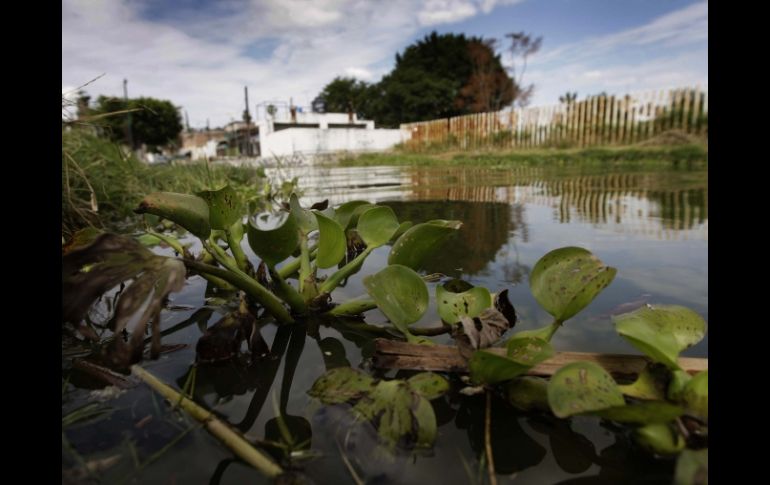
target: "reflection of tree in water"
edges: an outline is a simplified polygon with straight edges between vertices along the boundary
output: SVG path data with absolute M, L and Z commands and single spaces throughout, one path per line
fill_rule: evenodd
M 664 238 L 677 237 L 677 231 L 700 229 L 707 220 L 707 172 L 700 170 L 633 171 L 613 172 L 612 166 L 598 174 L 595 166 L 592 173 L 566 168 L 557 172 L 539 168 L 485 169 L 461 167 L 442 167 L 441 170 L 423 168 L 412 171 L 412 197 L 424 200 L 446 199 L 454 201 L 505 202 L 514 207 L 529 204 L 554 207 L 554 219 L 562 223 L 577 222 L 614 225 L 623 232 L 640 233 Z M 527 235 L 524 225 L 521 235 L 526 243 Z
M 434 219 L 444 219 L 459 220 L 464 223 L 458 235 L 444 245 L 440 251 L 423 264 L 425 270 L 429 272 L 439 272 L 456 276 L 460 273 L 474 274 L 484 269 L 490 261 L 494 261 L 497 253 L 508 241 L 518 224 L 524 225 L 523 220 L 514 218 L 511 206 L 507 203 L 451 201 L 391 201 L 383 203 L 392 208 L 400 220 L 409 220 L 418 223 Z

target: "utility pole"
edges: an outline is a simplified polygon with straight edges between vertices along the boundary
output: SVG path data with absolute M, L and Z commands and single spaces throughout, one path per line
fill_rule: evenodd
M 249 111 L 248 94 L 248 90 L 247 86 L 244 86 L 245 102 L 245 109 L 243 115 L 243 119 L 246 125 L 246 155 L 251 157 L 251 146 L 250 125 L 251 117 Z
M 129 146 L 133 153 L 134 147 L 132 132 L 132 115 L 130 111 L 127 115 L 127 138 Z M 126 104 L 126 109 L 128 109 L 127 83 L 127 79 L 124 79 L 123 84 L 124 96 L 124 100 Z
M 190 131 L 189 120 L 187 112 L 185 108 L 184 112 L 185 120 L 185 124 L 186 130 L 189 134 Z

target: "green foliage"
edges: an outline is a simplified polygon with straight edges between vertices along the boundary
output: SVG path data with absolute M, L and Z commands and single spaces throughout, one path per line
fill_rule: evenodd
M 442 320 L 448 324 L 454 324 L 459 322 L 462 316 L 466 316 L 472 318 L 477 317 L 484 310 L 492 305 L 492 298 L 489 290 L 483 287 L 475 287 L 463 292 L 458 293 L 450 291 L 443 285 L 436 286 L 436 297 L 438 312 Z
M 170 101 L 144 97 L 125 100 L 121 98 L 101 96 L 97 99 L 92 115 L 108 115 L 112 113 L 129 110 L 136 110 L 129 113 L 122 113 L 100 118 L 97 123 L 111 140 L 128 145 L 128 124 L 130 119 L 131 132 L 135 148 L 143 144 L 153 147 L 160 147 L 176 141 L 183 128 L 181 117 L 177 109 Z
M 636 168 L 650 168 L 675 165 L 708 166 L 708 148 L 704 145 L 611 147 L 578 149 L 563 148 L 557 149 L 546 148 L 507 150 L 497 150 L 448 152 L 452 145 L 438 147 L 434 152 L 424 151 L 420 153 L 413 153 L 405 150 L 388 153 L 364 153 L 341 159 L 339 163 L 343 166 L 380 166 L 384 165 L 405 166 L 455 165 L 460 166 L 528 166 L 561 168 L 579 166 L 598 166 Z
M 506 355 L 502 356 L 483 350 L 479 350 L 473 353 L 468 365 L 472 382 L 476 384 L 495 384 L 510 380 L 524 373 L 537 364 L 553 356 L 554 350 L 547 341 L 533 338 L 515 339 L 508 342 Z
M 448 391 L 449 386 L 446 380 L 434 373 L 424 373 L 418 374 L 405 381 L 396 380 L 388 381 L 376 381 L 367 375 L 350 368 L 337 368 L 329 371 L 317 380 L 308 393 L 325 404 L 336 404 L 346 402 L 355 402 L 352 411 L 361 418 L 373 422 L 381 438 L 387 447 L 393 449 L 400 444 L 419 447 L 431 447 L 436 435 L 436 418 L 429 400 L 440 397 Z
M 652 306 L 648 305 L 631 312 L 613 317 L 617 332 L 637 348 L 646 354 L 655 361 L 662 363 L 672 369 L 679 369 L 677 359 L 680 352 L 700 341 L 704 337 L 706 328 L 705 321 L 696 313 L 684 307 L 675 305 L 660 305 Z
M 258 168 L 196 163 L 177 165 L 149 165 L 140 161 L 113 142 L 78 129 L 62 132 L 62 173 L 61 210 L 63 236 L 69 237 L 80 229 L 91 226 L 116 231 L 125 231 L 142 225 L 142 220 L 135 217 L 133 211 L 139 201 L 147 194 L 160 191 L 190 194 L 227 185 L 233 187 L 241 199 L 249 203 L 253 211 L 264 206 L 273 197 L 281 200 L 279 179 L 273 184 L 276 188 L 272 190 L 270 182 Z M 296 181 L 288 181 L 289 193 L 296 190 Z
M 440 248 L 463 224 L 459 221 L 434 220 L 428 222 L 415 225 L 405 231 L 392 246 L 388 259 L 388 264 L 401 264 L 419 271 L 421 265 L 432 253 Z
M 422 278 L 410 268 L 400 265 L 390 265 L 377 273 L 364 278 L 363 283 L 367 291 L 377 304 L 380 309 L 397 328 L 411 341 L 415 341 L 408 328 L 409 325 L 419 320 L 427 310 L 429 302 L 429 296 L 427 288 Z
M 591 412 L 625 404 L 622 393 L 613 379 L 601 366 L 592 362 L 577 362 L 563 366 L 551 377 L 548 387 L 548 398 L 551 409 L 557 417 L 564 418 L 569 416 Z
M 558 321 L 564 321 L 575 315 L 591 302 L 614 278 L 617 270 L 605 265 L 588 251 L 582 248 L 568 247 L 558 249 L 550 252 L 540 259 L 534 267 L 530 275 L 530 287 L 534 296 L 540 305 Z
M 477 37 L 467 37 L 463 34 L 440 34 L 433 32 L 406 48 L 402 54 L 397 54 L 394 68 L 378 83 L 370 84 L 350 78 L 338 77 L 324 87 L 314 103 L 328 111 L 346 112 L 351 108 L 361 117 L 375 120 L 379 126 L 396 127 L 401 123 L 426 120 L 477 112 L 497 110 L 511 104 L 517 90 L 514 80 L 510 78 L 495 51 L 493 43 Z

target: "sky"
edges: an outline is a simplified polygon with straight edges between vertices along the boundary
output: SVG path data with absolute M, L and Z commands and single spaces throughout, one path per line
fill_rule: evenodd
M 62 93 L 70 97 L 80 85 L 90 96 L 106 95 L 123 96 L 123 79 L 127 79 L 128 97 L 146 96 L 170 100 L 188 114 L 190 127 L 220 126 L 241 118 L 244 107 L 244 86 L 248 86 L 251 116 L 257 103 L 276 100 L 306 107 L 335 76 L 351 76 L 374 83 L 394 67 L 396 53 L 433 31 L 497 39 L 504 65 L 513 61 L 505 50 L 507 33 L 522 31 L 543 38 L 541 50 L 528 59 L 522 82 L 536 85 L 530 106 L 544 106 L 558 103 L 558 97 L 568 91 L 578 93 L 578 99 L 601 92 L 615 94 L 689 86 L 708 87 L 708 3 L 697 0 L 222 0 L 62 0 Z M 515 59 L 521 73 L 521 59 Z

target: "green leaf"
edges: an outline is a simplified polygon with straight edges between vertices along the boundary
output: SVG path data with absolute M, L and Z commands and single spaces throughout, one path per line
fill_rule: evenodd
M 685 441 L 683 437 L 673 429 L 670 425 L 661 423 L 654 423 L 638 428 L 634 433 L 634 439 L 643 447 L 654 453 L 665 455 L 676 454 L 683 450 L 685 446 Z
M 360 400 L 353 409 L 369 420 L 375 420 L 379 415 L 379 422 L 375 422 L 380 437 L 390 449 L 394 449 L 403 436 L 411 435 L 413 422 L 412 407 L 414 395 L 404 381 L 392 380 L 394 381 L 380 381 L 368 397 Z
M 290 204 L 291 213 L 294 214 L 299 229 L 306 235 L 319 228 L 318 227 L 316 219 L 311 211 L 301 207 L 296 193 L 291 193 L 289 206 Z
M 614 278 L 617 270 L 605 265 L 589 251 L 579 247 L 566 247 L 551 251 L 541 258 L 535 265 L 530 276 L 530 287 L 533 294 L 540 305 L 557 320 L 562 322 L 572 317 L 588 305 Z
M 202 191 L 196 194 L 207 202 L 209 209 L 209 221 L 212 229 L 223 230 L 228 229 L 237 221 L 241 218 L 242 213 L 240 200 L 236 192 L 231 186 L 227 185 L 221 189 L 213 191 Z
M 601 366 L 592 362 L 575 362 L 560 368 L 552 377 L 548 386 L 548 398 L 551 409 L 556 416 L 562 418 L 570 416 L 604 409 L 625 404 L 622 393 L 613 379 Z
M 208 238 L 211 232 L 209 217 L 209 206 L 203 198 L 192 195 L 167 192 L 156 192 L 146 196 L 134 211 L 138 214 L 150 213 L 169 220 L 181 226 L 194 235 L 204 240 Z
M 432 372 L 422 372 L 408 379 L 407 382 L 413 391 L 425 398 L 429 400 L 435 399 L 445 394 L 449 389 L 449 385 L 448 381 L 439 375 Z
M 407 267 L 399 265 L 390 265 L 373 275 L 369 275 L 363 279 L 363 283 L 368 293 L 374 300 L 378 307 L 395 326 L 405 335 L 409 334 L 408 326 L 421 318 L 428 308 L 429 298 L 427 287 L 422 278 L 415 272 Z M 368 214 L 371 210 L 366 212 L 362 218 Z
M 388 244 L 392 244 L 403 234 L 414 225 L 412 221 L 405 221 L 400 223 L 399 227 L 392 237 Z
M 339 367 L 330 370 L 316 380 L 312 387 L 307 393 L 311 396 L 319 399 L 326 404 L 335 404 L 347 402 L 361 397 L 369 393 L 374 389 L 375 383 L 374 379 L 362 372 L 348 367 Z
M 648 365 L 641 372 L 634 383 L 627 385 L 620 385 L 619 387 L 622 393 L 627 396 L 639 399 L 652 400 L 664 400 L 666 397 L 665 387 L 667 371 L 665 367 L 659 369 L 657 365 L 654 368 Z
M 550 358 L 554 355 L 554 351 L 549 342 L 541 339 L 533 338 L 523 339 L 509 340 L 507 344 L 507 357 L 512 360 L 526 365 L 533 366 Z
M 671 305 L 657 305 L 653 306 L 649 304 L 634 311 L 611 317 L 616 327 L 616 331 L 633 345 L 657 362 L 661 362 L 672 369 L 679 369 L 677 360 L 680 352 L 700 341 L 705 334 L 705 322 L 697 313 L 683 306 Z
M 525 373 L 532 366 L 516 362 L 503 356 L 484 350 L 478 350 L 473 353 L 468 363 L 470 373 L 471 381 L 474 385 L 484 384 L 489 385 L 495 384 L 506 381 Z
M 319 236 L 318 251 L 316 258 L 316 263 L 319 268 L 328 268 L 337 265 L 345 255 L 346 251 L 346 240 L 344 232 L 339 223 L 317 212 L 315 214 L 320 234 Z
M 257 227 L 257 218 L 250 218 L 247 230 L 248 236 L 248 242 L 254 253 L 264 261 L 269 266 L 274 266 L 289 257 L 299 245 L 299 231 L 296 219 L 295 214 L 282 212 L 279 216 L 284 219 L 278 221 L 280 225 L 273 229 L 267 230 L 263 230 Z
M 671 372 L 671 377 L 667 391 L 667 399 L 674 401 L 681 401 L 685 387 L 692 377 L 686 371 L 680 370 L 675 370 Z
M 708 449 L 697 450 L 684 449 L 678 457 L 674 477 L 674 485 L 708 485 Z
M 375 248 L 386 244 L 391 238 L 394 233 L 398 230 L 399 224 L 395 214 L 391 208 L 386 206 L 375 206 L 366 209 L 358 219 L 357 232 L 368 247 Z
M 461 221 L 436 220 L 415 225 L 402 234 L 392 246 L 388 260 L 388 264 L 401 264 L 417 270 L 425 259 L 439 249 L 442 244 L 462 226 Z
M 681 407 L 664 401 L 645 401 L 632 404 L 617 406 L 600 410 L 590 413 L 610 420 L 622 423 L 651 424 L 649 423 L 666 423 L 671 421 L 682 415 L 684 411 Z
M 494 384 L 512 379 L 524 373 L 537 364 L 553 356 L 554 350 L 548 342 L 538 339 L 518 339 L 509 341 L 506 356 L 501 356 L 488 351 L 481 350 L 474 352 L 468 364 L 470 372 L 471 381 L 475 384 Z
M 505 388 L 505 392 L 508 402 L 515 407 L 523 411 L 550 411 L 547 392 L 548 384 L 547 380 L 539 377 L 531 376 L 521 376 L 510 381 Z
M 145 233 L 136 238 L 139 243 L 146 247 L 153 247 L 161 244 L 163 242 L 158 237 L 151 234 Z
M 438 311 L 439 315 L 443 321 L 449 324 L 454 324 L 460 321 L 460 316 L 466 316 L 473 318 L 477 316 L 484 310 L 492 305 L 492 298 L 489 290 L 483 287 L 474 287 L 462 293 L 454 293 L 445 289 L 445 285 L 436 286 L 436 298 Z
M 437 432 L 437 426 L 435 414 L 433 408 L 428 399 L 419 395 L 416 398 L 416 402 L 413 407 L 413 418 L 415 422 L 417 431 L 416 444 L 417 447 L 428 448 L 433 445 Z
M 697 373 L 685 386 L 682 395 L 682 399 L 686 408 L 689 413 L 708 421 L 708 370 Z
M 364 201 L 356 200 L 358 201 L 350 201 L 343 204 L 336 209 L 335 215 L 335 219 L 343 229 L 348 229 L 355 226 L 361 211 L 362 211 L 369 207 L 374 207 L 371 203 Z

